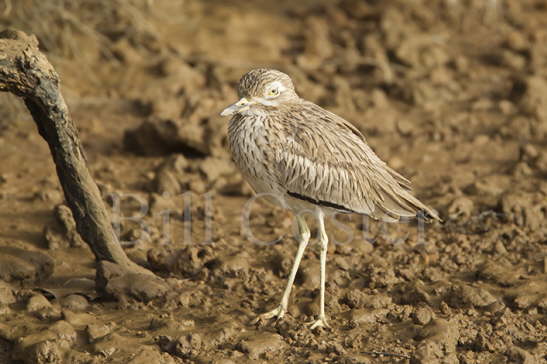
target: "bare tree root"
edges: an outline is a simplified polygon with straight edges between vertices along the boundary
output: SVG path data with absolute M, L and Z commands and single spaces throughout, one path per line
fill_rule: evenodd
M 89 171 L 76 128 L 70 116 L 64 99 L 60 92 L 58 75 L 45 56 L 38 50 L 38 42 L 35 36 L 29 36 L 19 31 L 7 30 L 0 33 L 0 91 L 9 92 L 22 97 L 36 124 L 39 132 L 49 145 L 66 201 L 74 216 L 78 232 L 90 247 L 98 261 L 108 261 L 114 263 L 124 272 L 131 274 L 154 276 L 152 272 L 136 264 L 126 256 L 112 227 L 110 217 L 100 196 L 100 192 Z M 108 283 L 106 277 L 100 277 L 104 269 L 98 269 L 98 288 L 104 288 Z M 104 262 L 100 262 L 100 267 L 104 267 Z

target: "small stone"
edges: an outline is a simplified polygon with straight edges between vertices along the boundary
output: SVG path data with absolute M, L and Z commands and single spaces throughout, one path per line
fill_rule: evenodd
M 56 190 L 48 190 L 46 191 L 41 191 L 37 193 L 37 197 L 41 200 L 47 202 L 54 203 L 58 203 L 62 202 L 63 198 L 63 196 L 61 192 Z
M 378 319 L 386 316 L 389 310 L 383 309 L 372 309 L 374 310 L 366 309 L 353 309 L 350 313 L 350 320 L 356 324 L 371 323 L 375 323 Z
M 539 153 L 537 149 L 534 145 L 530 144 L 526 144 L 522 149 L 522 153 L 527 157 L 533 159 L 538 157 Z
M 155 180 L 156 176 L 156 173 L 153 171 L 149 171 L 145 173 L 145 177 L 149 180 L 151 181 Z
M 62 352 L 59 347 L 58 343 L 51 341 L 44 341 L 38 343 L 27 350 L 25 356 L 27 356 L 27 362 L 35 364 L 56 363 L 62 363 L 63 359 Z
M 224 358 L 222 359 L 221 359 L 213 361 L 213 364 L 237 364 L 234 361 L 229 359 Z
M 499 196 L 504 190 L 508 186 L 507 178 L 501 175 L 490 175 L 477 180 L 471 185 L 470 192 L 476 195 L 491 196 Z
M 174 199 L 171 195 L 166 193 L 161 195 L 152 192 L 150 200 L 150 214 L 153 216 L 158 216 L 163 214 L 170 213 L 177 211 L 178 208 Z
M 35 294 L 30 297 L 27 303 L 27 311 L 32 314 L 36 317 L 42 320 L 57 320 L 62 317 L 62 313 L 57 305 L 53 306 L 43 295 L 39 294 Z
M 534 170 L 525 162 L 518 162 L 515 166 L 513 170 L 513 175 L 517 177 L 522 176 L 531 176 L 534 174 Z
M 370 97 L 375 107 L 382 108 L 389 106 L 389 101 L 387 96 L 385 92 L 379 88 L 375 88 L 372 92 Z
M 4 305 L 8 305 L 16 302 L 15 295 L 14 297 L 13 291 L 10 286 L 6 283 L 0 280 L 0 306 Z
M 470 217 L 473 212 L 474 208 L 474 202 L 470 198 L 463 196 L 454 199 L 448 209 L 448 214 L 451 219 L 455 219 L 463 217 Z
M 73 326 L 63 320 L 56 322 L 45 330 L 38 331 L 23 337 L 19 337 L 17 341 L 17 345 L 13 353 L 14 359 L 24 359 L 26 363 L 65 363 L 62 359 L 62 352 L 72 347 L 76 340 L 77 334 Z
M 86 333 L 88 337 L 88 342 L 90 343 L 94 343 L 110 334 L 112 332 L 112 328 L 110 325 L 98 324 L 91 324 L 86 327 Z
M 174 196 L 181 192 L 181 184 L 178 179 L 176 172 L 169 170 L 167 167 L 162 170 L 156 174 L 155 184 L 156 192 L 162 194 L 168 194 Z
M 5 316 L 12 315 L 12 309 L 8 306 L 0 306 L 0 316 Z
M 406 289 L 407 294 L 405 296 L 403 302 L 407 304 L 414 304 L 422 302 L 431 305 L 433 300 L 427 291 L 425 284 L 420 280 L 416 280 L 416 281 L 409 283 L 409 285 Z
M 187 357 L 192 357 L 197 355 L 201 349 L 202 344 L 202 340 L 201 335 L 196 333 L 192 333 L 179 337 L 175 342 L 174 350 L 177 355 L 184 358 Z
M 512 102 L 508 100 L 501 100 L 498 105 L 501 112 L 506 115 L 512 114 L 515 110 L 515 108 Z
M 220 158 L 207 158 L 199 166 L 200 170 L 206 177 L 209 182 L 213 182 L 217 180 L 221 175 L 229 174 L 233 172 L 233 168 L 231 166 L 228 161 Z
M 440 310 L 443 315 L 447 316 L 452 315 L 452 312 L 450 308 L 446 302 L 442 301 L 440 305 Z
M 258 360 L 262 354 L 269 352 L 273 352 L 280 351 L 285 345 L 285 343 L 280 335 L 272 333 L 266 332 L 262 332 L 264 333 L 259 333 L 242 341 L 240 344 L 241 349 L 248 354 L 250 358 L 254 360 Z
M 508 253 L 502 241 L 497 241 L 495 245 L 495 250 L 497 254 L 503 255 Z
M 484 134 L 479 134 L 481 135 L 478 135 L 474 138 L 473 143 L 478 146 L 483 145 L 484 145 L 490 142 L 490 138 L 489 136 Z
M 514 302 L 516 306 L 520 309 L 525 309 L 531 307 L 532 307 L 536 304 L 537 300 L 537 295 L 535 294 L 522 294 L 524 295 L 520 295 L 514 299 Z
M 206 192 L 207 187 L 206 183 L 201 179 L 193 179 L 189 184 L 189 189 L 194 192 L 198 194 L 202 194 Z
M 458 71 L 467 73 L 467 72 L 469 68 L 469 62 L 468 58 L 467 58 L 462 55 L 456 55 L 454 60 L 455 66 L 456 67 Z
M 77 313 L 73 311 L 67 309 L 62 311 L 62 315 L 64 320 L 66 321 L 70 324 L 77 327 L 84 327 L 95 320 L 94 316 L 90 314 L 86 313 Z
M 179 295 L 178 300 L 181 306 L 185 307 L 189 307 L 191 302 L 192 294 L 193 296 L 192 292 L 184 292 Z
M 184 319 L 180 320 L 177 320 L 176 323 L 179 328 L 185 330 L 189 330 L 194 328 L 195 326 L 195 321 L 191 319 Z
M 66 296 L 62 301 L 62 307 L 69 310 L 76 312 L 84 311 L 88 308 L 89 304 L 87 300 L 84 296 L 76 294 L 71 294 L 73 295 Z
M 431 321 L 433 313 L 429 307 L 422 306 L 417 308 L 414 312 L 412 316 L 413 320 L 416 324 L 422 325 L 426 325 Z
M 249 262 L 251 258 L 248 252 L 244 251 L 240 252 L 237 252 L 233 254 L 223 257 L 220 261 L 219 271 L 229 276 L 233 277 L 240 273 L 247 272 L 250 268 Z
M 512 362 L 516 362 L 524 364 L 532 364 L 537 363 L 536 359 L 530 353 L 523 349 L 516 346 L 512 346 L 508 351 L 509 351 L 509 355 L 512 361 Z
M 51 250 L 56 250 L 62 247 L 64 247 L 69 244 L 64 244 L 65 240 L 65 238 L 58 232 L 53 228 L 50 226 L 46 226 L 44 229 L 43 233 L 47 248 Z
M 100 354 L 105 357 L 108 357 L 114 354 L 118 349 L 127 345 L 127 339 L 115 333 L 111 333 L 108 337 L 95 341 L 92 346 L 92 351 L 96 353 Z
M 458 326 L 455 322 L 451 322 L 440 319 L 434 319 L 420 329 L 415 339 L 420 341 L 417 346 L 410 361 L 411 364 L 429 364 L 444 363 L 449 364 L 458 363 L 458 358 L 456 354 L 456 347 L 460 335 Z M 442 357 L 442 361 L 438 360 Z
M 188 160 L 183 155 L 177 154 L 176 155 L 169 157 L 157 170 L 155 174 L 155 192 L 162 194 L 168 194 L 171 196 L 175 196 L 181 193 L 181 180 L 185 173 L 188 166 Z
M 535 167 L 540 173 L 547 174 L 547 151 L 543 151 L 539 156 L 535 162 Z
M 52 307 L 51 303 L 42 295 L 40 294 L 35 294 L 28 300 L 26 308 L 28 312 L 33 313 L 46 309 L 51 309 Z
M 54 272 L 54 260 L 49 256 L 38 251 L 33 251 L 12 247 L 0 247 L 0 279 L 8 282 L 15 281 L 29 281 L 48 278 Z
M 127 363 L 130 364 L 148 364 L 163 363 L 161 364 L 175 363 L 175 360 L 166 353 L 161 353 L 159 349 L 156 347 L 145 345 L 138 349 L 138 353 Z
M 515 30 L 513 31 L 512 31 L 507 34 L 506 43 L 507 47 L 510 49 L 518 52 L 527 50 L 529 43 L 525 35 L 521 32 Z
M 462 301 L 475 307 L 485 307 L 497 301 L 495 297 L 488 291 L 482 288 L 478 288 L 465 285 L 461 287 L 460 293 L 460 297 Z
M 513 69 L 518 71 L 522 70 L 526 67 L 527 61 L 526 57 L 516 52 L 508 50 L 503 50 L 500 55 L 500 59 L 502 64 L 507 66 Z
M 359 289 L 351 289 L 353 290 L 348 290 L 344 296 L 343 295 L 342 300 L 341 302 L 345 304 L 351 308 L 359 308 L 363 306 L 363 303 L 366 298 L 367 295 L 364 293 Z
M 390 158 L 388 163 L 390 167 L 396 170 L 398 170 L 404 167 L 404 163 L 402 159 L 396 156 Z
M 399 120 L 397 123 L 397 129 L 399 132 L 401 134 L 405 136 L 411 135 L 414 129 L 414 127 L 413 123 L 407 120 Z
M 471 105 L 472 109 L 476 111 L 483 111 L 487 110 L 492 109 L 494 105 L 492 100 L 488 98 L 480 98 Z
M 73 326 L 66 321 L 61 320 L 56 322 L 49 327 L 48 331 L 55 334 L 55 337 L 61 341 L 65 341 L 68 345 L 64 345 L 65 347 L 74 343 L 76 339 L 77 334 Z
M 310 289 L 314 289 L 319 286 L 320 282 L 320 272 L 319 267 L 315 266 L 305 266 L 299 270 L 299 275 L 303 286 Z M 289 264 L 293 264 L 290 262 L 286 259 L 283 259 L 283 264 L 284 268 Z M 288 276 L 288 273 L 286 273 L 286 269 L 284 269 L 284 276 Z
M 478 276 L 482 279 L 492 281 L 499 284 L 503 286 L 510 286 L 518 282 L 522 275 L 522 272 L 518 270 L 515 266 L 501 262 L 488 261 L 479 267 Z
M 492 304 L 486 307 L 487 311 L 491 312 L 492 313 L 496 313 L 500 312 L 506 308 L 506 306 L 501 302 L 497 301 Z
M 148 328 L 150 330 L 157 330 L 161 328 L 167 327 L 168 323 L 166 319 L 153 317 L 150 321 Z
M 67 238 L 71 247 L 82 247 L 86 245 L 80 236 L 77 230 L 75 221 L 71 209 L 67 206 L 62 204 L 55 207 L 55 212 L 56 216 L 59 222 L 63 227 Z
M 390 307 L 392 303 L 392 299 L 390 296 L 383 294 L 375 294 L 373 295 L 365 295 L 363 304 L 367 307 L 375 309 L 384 308 Z

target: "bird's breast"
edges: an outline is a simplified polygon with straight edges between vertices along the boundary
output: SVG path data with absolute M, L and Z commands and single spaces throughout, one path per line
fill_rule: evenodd
M 272 147 L 269 143 L 268 133 L 269 133 L 268 121 L 263 117 L 258 116 L 250 117 L 245 117 L 240 115 L 233 118 L 230 122 L 228 133 L 228 145 L 234 162 L 241 172 L 257 193 L 266 192 L 274 192 L 275 186 L 272 171 L 271 161 L 268 157 Z

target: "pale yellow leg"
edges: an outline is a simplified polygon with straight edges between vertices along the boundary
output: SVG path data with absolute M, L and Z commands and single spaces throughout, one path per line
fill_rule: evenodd
M 329 327 L 326 319 L 325 310 L 325 293 L 326 271 L 326 265 L 328 242 L 328 237 L 325 230 L 324 221 L 324 215 L 322 211 L 319 211 L 317 215 L 318 222 L 319 236 L 319 240 L 321 245 L 320 258 L 320 311 L 318 319 L 310 324 L 310 329 L 314 329 L 317 327 Z
M 296 215 L 299 230 L 299 234 L 298 238 L 299 244 L 298 248 L 292 268 L 288 280 L 287 285 L 285 289 L 279 306 L 273 310 L 260 315 L 259 315 L 255 321 L 256 322 L 262 319 L 267 319 L 276 318 L 276 320 L 282 319 L 287 310 L 288 304 L 293 283 L 305 250 L 310 238 L 310 231 L 303 217 L 299 215 Z

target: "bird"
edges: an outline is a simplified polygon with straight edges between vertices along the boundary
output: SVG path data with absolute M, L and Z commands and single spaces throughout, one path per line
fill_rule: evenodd
M 374 219 L 395 223 L 402 218 L 413 218 L 420 214 L 427 216 L 429 220 L 441 220 L 437 212 L 421 202 L 412 194 L 410 181 L 390 167 L 378 157 L 368 144 L 363 134 L 352 124 L 341 117 L 299 96 L 289 75 L 277 70 L 268 68 L 254 68 L 243 75 L 239 81 L 237 89 L 239 100 L 221 111 L 220 116 L 231 116 L 228 126 L 227 145 L 233 161 L 255 193 L 269 196 L 281 206 L 290 209 L 294 214 L 298 229 L 297 237 L 298 248 L 281 301 L 275 309 L 258 316 L 257 320 L 282 319 L 287 311 L 292 286 L 311 234 L 304 215 L 311 213 L 317 219 L 318 237 L 320 244 L 320 305 L 318 318 L 310 323 L 310 329 L 330 327 L 325 312 L 325 291 L 328 238 L 325 228 L 325 217 L 338 213 L 351 213 L 367 215 Z

